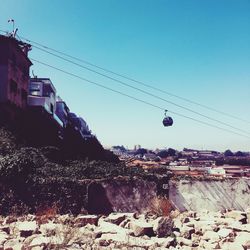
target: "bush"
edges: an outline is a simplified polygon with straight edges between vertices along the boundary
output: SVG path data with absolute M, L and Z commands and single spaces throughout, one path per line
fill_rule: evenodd
M 4 128 L 0 128 L 0 155 L 4 156 L 8 154 L 13 153 L 14 151 L 17 147 L 15 139 L 11 133 L 7 130 Z

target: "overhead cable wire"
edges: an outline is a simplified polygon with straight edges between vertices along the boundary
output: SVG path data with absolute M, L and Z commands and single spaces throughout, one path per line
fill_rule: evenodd
M 118 82 L 118 83 L 138 91 L 142 93 L 160 100 L 173 105 L 180 108 L 200 116 L 205 118 L 223 125 L 250 135 L 250 133 L 249 132 L 239 128 L 231 125 L 227 123 L 214 118 L 210 117 L 199 112 L 195 111 L 191 109 L 175 103 L 159 96 L 151 93 L 147 91 L 141 89 L 130 84 L 124 82 L 120 80 L 115 78 L 99 72 L 83 65 L 77 63 L 73 61 L 61 56 L 46 50 L 38 47 L 34 45 L 31 45 L 35 48 L 49 54 L 67 62 L 68 62 L 79 67 L 87 70 L 94 73 L 113 81 Z
M 127 94 L 122 92 L 106 86 L 83 77 L 60 68 L 51 65 L 46 63 L 42 62 L 39 60 L 33 58 L 29 58 L 35 62 L 63 73 L 69 75 L 73 77 L 92 84 L 102 88 L 121 95 L 150 106 L 160 110 L 162 111 L 167 109 L 160 106 L 150 103 L 152 102 L 145 101 L 136 97 Z M 178 116 L 197 122 L 201 124 L 209 126 L 226 132 L 233 134 L 250 139 L 250 136 L 244 135 L 228 129 L 220 127 L 216 125 L 205 122 L 195 118 L 184 115 L 183 114 L 168 110 L 171 113 Z
M 63 55 L 80 62 L 84 63 L 88 65 L 99 69 L 125 79 L 136 83 L 149 88 L 156 91 L 163 93 L 176 98 L 196 105 L 206 109 L 229 117 L 235 119 L 239 120 L 246 123 L 250 124 L 250 121 L 241 118 L 231 114 L 219 110 L 200 103 L 181 96 L 172 93 L 162 89 L 153 86 L 142 81 L 136 80 L 136 79 L 123 74 L 117 73 L 113 71 L 103 67 L 99 66 L 98 65 L 74 56 L 70 55 L 69 54 L 55 49 L 29 39 L 22 36 L 20 36 L 21 38 L 27 42 L 32 43 L 34 47 L 34 43 L 35 44 L 41 47 L 57 53 Z M 1 31 L 6 33 L 8 33 L 5 31 Z
M 143 91 L 145 95 L 146 94 L 149 94 L 155 98 L 159 98 L 171 104 L 187 110 L 196 114 L 204 117 L 208 119 L 229 127 L 247 134 L 250 134 L 250 133 L 244 130 L 235 127 L 226 123 L 202 114 L 193 110 L 174 103 L 165 99 L 148 92 L 147 91 L 139 90 L 139 88 L 133 87 L 132 86 L 112 77 L 110 77 L 97 71 L 91 69 L 82 65 L 78 64 L 60 56 L 50 52 L 42 49 L 34 45 L 35 44 L 48 50 L 50 50 L 68 57 L 81 62 L 102 70 L 108 73 L 110 73 L 131 81 L 135 82 L 144 86 L 169 95 L 188 102 L 202 107 L 210 110 L 227 116 L 250 124 L 250 122 L 241 118 L 235 116 L 231 114 L 226 113 L 191 100 L 174 94 L 145 83 L 141 81 L 139 81 L 135 79 L 122 74 L 117 73 L 115 72 L 99 66 L 88 61 L 72 56 L 68 54 L 49 47 L 37 42 L 31 40 L 21 36 L 18 36 L 22 39 L 30 43 L 33 43 L 32 46 L 43 51 L 59 58 L 63 60 L 67 61 L 85 69 L 108 78 L 112 80 L 116 81 L 120 83 L 133 88 L 139 91 Z M 0 31 L 5 33 L 8 34 L 8 32 L 6 31 L 0 30 Z
M 201 116 L 208 119 L 229 127 L 247 134 L 250 134 L 250 133 L 246 131 L 221 121 L 202 114 L 191 109 L 187 108 L 183 106 L 167 100 L 158 96 L 138 88 L 114 78 L 107 75 L 101 73 L 95 70 L 89 68 L 80 64 L 74 62 L 70 60 L 43 49 L 40 48 L 34 45 L 31 45 L 34 47 L 45 52 L 57 57 L 63 60 L 71 63 L 85 69 L 95 73 L 112 80 L 131 88 L 132 88 L 143 93 L 171 104 L 183 109 Z M 89 65 L 96 66 L 96 67 L 106 71 L 117 75 L 123 77 L 123 75 L 120 75 L 114 72 L 107 70 L 103 68 L 87 62 L 78 58 L 71 56 L 67 54 L 54 49 L 48 47 L 36 42 L 30 40 L 23 37 L 20 37 L 24 40 L 25 40 L 30 43 L 34 43 L 39 45 L 40 46 L 64 55 L 89 64 Z M 0 31 L 8 34 L 8 32 L 6 31 L 0 30 Z M 128 80 L 133 80 L 132 78 Z

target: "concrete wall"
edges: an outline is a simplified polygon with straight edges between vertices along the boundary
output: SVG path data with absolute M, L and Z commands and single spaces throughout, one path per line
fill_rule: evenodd
M 244 210 L 250 206 L 250 179 L 238 178 L 240 179 L 210 180 L 169 180 L 168 191 L 169 199 L 174 206 L 181 211 L 191 210 L 198 211 L 205 209 L 211 211 L 222 211 L 226 209 L 231 209 Z M 160 189 L 162 185 L 158 185 L 160 180 L 152 181 L 137 179 L 131 179 L 127 180 L 123 179 L 117 179 L 110 181 L 104 181 L 99 183 L 100 187 L 94 185 L 89 191 L 88 203 L 90 204 L 89 211 L 93 212 L 99 212 L 95 208 L 102 209 L 105 207 L 107 211 L 128 212 L 139 212 L 141 213 L 149 211 L 152 207 L 152 203 L 159 194 Z M 160 195 L 164 195 L 162 192 Z
M 111 182 L 107 182 L 101 183 L 106 192 L 107 197 L 111 205 L 113 211 L 122 212 L 144 212 L 148 211 L 151 205 L 152 201 L 157 195 L 157 185 L 155 182 L 138 179 L 133 180 L 119 180 Z
M 250 206 L 250 179 L 238 178 L 240 179 L 228 179 L 219 181 L 215 180 L 200 181 L 196 180 L 183 180 L 177 181 L 171 180 L 169 184 L 169 197 L 173 204 L 181 211 L 189 210 L 198 211 L 204 209 L 211 211 L 216 211 L 228 209 L 232 209 L 243 210 Z

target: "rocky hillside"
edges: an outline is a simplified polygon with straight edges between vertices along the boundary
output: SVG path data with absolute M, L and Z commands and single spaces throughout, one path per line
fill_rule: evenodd
M 93 213 L 107 213 L 113 211 L 117 207 L 118 199 L 114 204 L 110 204 L 110 199 L 116 195 L 118 190 L 121 197 L 128 197 L 131 193 L 131 200 L 139 195 L 135 192 L 123 188 L 130 185 L 136 187 L 137 183 L 142 186 L 137 190 L 143 190 L 146 195 L 150 186 L 157 187 L 158 178 L 154 173 L 148 172 L 136 167 L 130 168 L 126 167 L 124 163 L 84 159 L 79 157 L 71 158 L 66 157 L 61 150 L 55 147 L 28 147 L 24 144 L 18 142 L 17 138 L 7 130 L 2 128 L 0 131 L 0 207 L 1 214 L 6 214 L 11 213 L 13 209 L 21 213 L 35 212 L 39 207 L 49 207 L 53 204 L 56 204 L 60 212 L 65 213 L 69 211 L 73 213 L 79 213 L 83 208 Z M 157 188 L 153 188 L 150 198 L 157 193 Z M 102 205 L 100 210 L 97 202 L 98 199 L 103 201 Z M 136 204 L 140 204 L 141 200 L 148 201 L 142 197 Z M 140 208 L 140 205 L 135 205 L 134 209 Z M 143 180 L 149 180 L 149 184 L 143 182 Z M 119 184 L 114 180 L 119 177 Z M 128 208 L 122 201 L 124 209 Z M 105 190 L 109 190 L 108 198 Z M 133 201 L 129 203 L 133 205 Z
M 62 215 L 55 214 L 53 209 L 37 215 L 29 215 L 20 217 L 10 216 L 0 218 L 0 248 L 8 250 L 13 249 L 45 250 L 46 249 L 66 249 L 70 250 L 81 249 L 125 249 L 139 249 L 157 250 L 168 249 L 197 250 L 206 249 L 241 250 L 250 249 L 250 212 L 233 211 L 212 213 L 205 210 L 200 212 L 188 212 L 180 214 L 179 212 L 175 211 L 168 216 L 160 216 L 156 214 L 116 213 L 109 214 L 108 216 L 84 215 L 73 216 L 68 214 Z

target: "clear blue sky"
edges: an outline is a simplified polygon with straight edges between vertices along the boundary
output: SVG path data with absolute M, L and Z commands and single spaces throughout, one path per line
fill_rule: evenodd
M 0 20 L 0 29 L 12 29 L 6 21 L 10 18 L 15 19 L 16 25 L 19 29 L 18 34 L 51 47 L 145 82 L 154 86 L 237 116 L 250 121 L 250 0 L 143 0 L 76 0 L 72 1 L 60 0 L 45 0 L 41 1 L 23 0 L 0 0 L 1 11 Z M 84 117 L 103 145 L 124 145 L 132 148 L 136 143 L 148 148 L 172 147 L 180 150 L 184 147 L 223 150 L 228 149 L 250 151 L 250 139 L 228 133 L 173 115 L 174 127 L 164 128 L 162 124 L 163 112 L 154 108 L 118 95 L 60 73 L 36 63 L 32 68 L 38 77 L 50 77 L 54 83 L 60 96 L 65 99 L 72 111 Z M 205 121 L 210 121 L 164 102 L 142 94 L 99 76 L 48 55 L 34 48 L 30 54 L 31 57 L 62 68 L 105 85 L 171 110 Z M 250 125 L 212 112 L 168 96 L 155 92 L 164 98 L 250 132 Z

